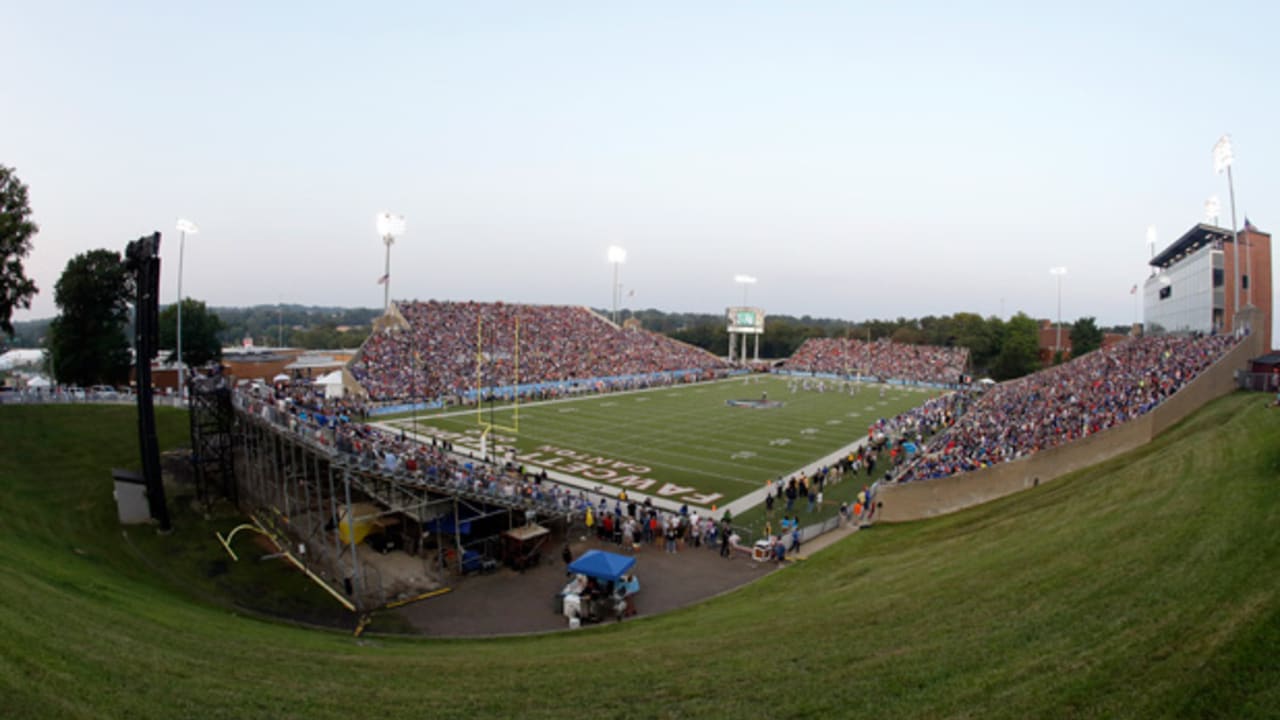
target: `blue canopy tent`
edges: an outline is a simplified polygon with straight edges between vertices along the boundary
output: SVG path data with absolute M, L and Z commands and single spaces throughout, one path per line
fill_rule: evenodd
M 568 566 L 568 571 L 604 581 L 620 581 L 636 564 L 636 558 L 598 550 L 589 550 Z

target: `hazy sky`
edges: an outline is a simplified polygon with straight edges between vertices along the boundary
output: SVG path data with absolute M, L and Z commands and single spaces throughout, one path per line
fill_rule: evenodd
M 163 302 L 176 297 L 179 215 L 199 223 L 201 234 L 187 241 L 183 293 L 218 306 L 284 302 L 379 307 L 384 251 L 373 222 L 380 209 L 403 213 L 409 230 L 392 250 L 392 297 L 610 305 L 612 276 L 605 249 L 616 242 L 629 252 L 620 276 L 631 307 L 716 312 L 743 299 L 733 274 L 756 275 L 749 300 L 772 312 L 862 319 L 971 311 L 1052 317 L 1057 310 L 1052 266 L 1066 266 L 1062 316 L 1094 315 L 1108 325 L 1135 317 L 1129 288 L 1146 276 L 1145 229 L 1154 223 L 1162 246 L 1202 219 L 1204 200 L 1215 192 L 1227 208 L 1226 179 L 1213 174 L 1210 149 L 1222 133 L 1234 135 L 1238 213 L 1266 231 L 1280 230 L 1280 63 L 1274 51 L 1280 3 L 1253 3 L 1022 3 L 699 2 L 464 3 L 72 3 L 8 2 L 0 32 L 6 67 L 0 116 L 0 158 L 28 184 L 39 233 L 27 268 L 42 290 L 24 319 L 54 315 L 53 285 L 73 254 L 163 231 Z

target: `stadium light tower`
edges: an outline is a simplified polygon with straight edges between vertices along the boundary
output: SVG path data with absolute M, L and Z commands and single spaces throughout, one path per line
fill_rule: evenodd
M 1059 354 L 1062 350 L 1061 337 L 1062 322 L 1061 305 L 1062 278 L 1067 274 L 1067 268 L 1063 267 L 1055 267 L 1050 269 L 1050 274 L 1056 276 L 1057 280 L 1057 332 L 1055 352 Z
M 405 218 L 400 215 L 396 215 L 386 212 L 377 215 L 376 222 L 377 231 L 382 238 L 386 248 L 384 277 L 380 278 L 379 283 L 384 285 L 384 313 L 389 307 L 390 271 L 390 250 L 397 237 L 403 235 L 405 230 Z
M 607 251 L 607 259 L 613 266 L 613 289 L 612 320 L 616 325 L 618 321 L 618 308 L 620 299 L 619 270 L 621 264 L 625 263 L 627 254 L 625 249 L 615 245 L 611 245 Z
M 757 279 L 756 277 L 743 274 L 737 274 L 734 278 L 734 282 L 743 285 L 743 307 L 747 306 L 748 290 L 750 286 L 757 283 Z
M 1215 227 L 1218 226 L 1220 213 L 1220 201 L 1217 195 L 1213 194 L 1205 202 L 1205 216 L 1206 222 L 1212 223 Z
M 1232 171 L 1233 157 L 1233 150 L 1229 134 L 1223 134 L 1214 146 L 1213 151 L 1215 174 L 1221 174 L 1225 170 L 1227 175 L 1232 224 L 1234 253 L 1236 257 L 1233 264 L 1235 269 L 1235 309 L 1238 314 L 1241 308 L 1240 301 L 1240 262 L 1239 258 L 1241 251 L 1236 221 L 1234 191 Z M 1251 276 L 1250 259 L 1250 253 L 1245 253 L 1245 259 L 1246 267 L 1245 276 Z M 1246 301 L 1248 305 L 1252 306 L 1252 278 Z
M 196 235 L 199 231 L 197 226 L 191 221 L 179 218 L 176 224 L 176 228 L 180 233 L 180 252 L 178 273 L 177 304 L 177 318 L 176 337 L 178 372 L 177 376 L 179 397 L 185 397 L 184 372 L 184 364 L 182 354 L 182 281 L 185 239 L 186 234 Z

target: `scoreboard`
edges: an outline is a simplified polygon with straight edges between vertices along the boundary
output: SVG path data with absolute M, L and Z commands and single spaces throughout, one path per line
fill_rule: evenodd
M 748 307 L 728 307 L 727 311 L 728 331 L 732 333 L 751 334 L 764 334 L 765 314 L 762 308 Z

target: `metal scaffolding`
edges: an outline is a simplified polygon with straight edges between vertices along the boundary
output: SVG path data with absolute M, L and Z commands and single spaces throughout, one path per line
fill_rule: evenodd
M 188 398 L 192 455 L 191 459 L 195 477 L 199 502 L 207 509 L 221 497 L 237 504 L 237 488 L 235 480 L 233 427 L 235 423 L 235 415 L 231 400 L 231 391 L 226 378 L 220 374 L 190 377 Z
M 528 522 L 531 512 L 553 523 L 566 522 L 568 514 L 524 497 L 496 495 L 448 485 L 448 481 L 388 470 L 381 464 L 336 450 L 331 432 L 296 429 L 289 415 L 270 407 L 253 412 L 235 407 L 239 505 L 265 529 L 281 547 L 302 563 L 334 594 L 348 599 L 355 610 L 366 612 L 443 585 L 451 573 L 465 574 L 496 555 L 500 533 Z M 394 529 L 398 541 L 393 550 L 418 559 L 413 575 L 428 585 L 413 587 L 387 569 L 386 555 L 359 541 L 354 528 L 361 523 L 381 524 Z M 400 562 L 395 569 L 402 572 L 406 563 Z

